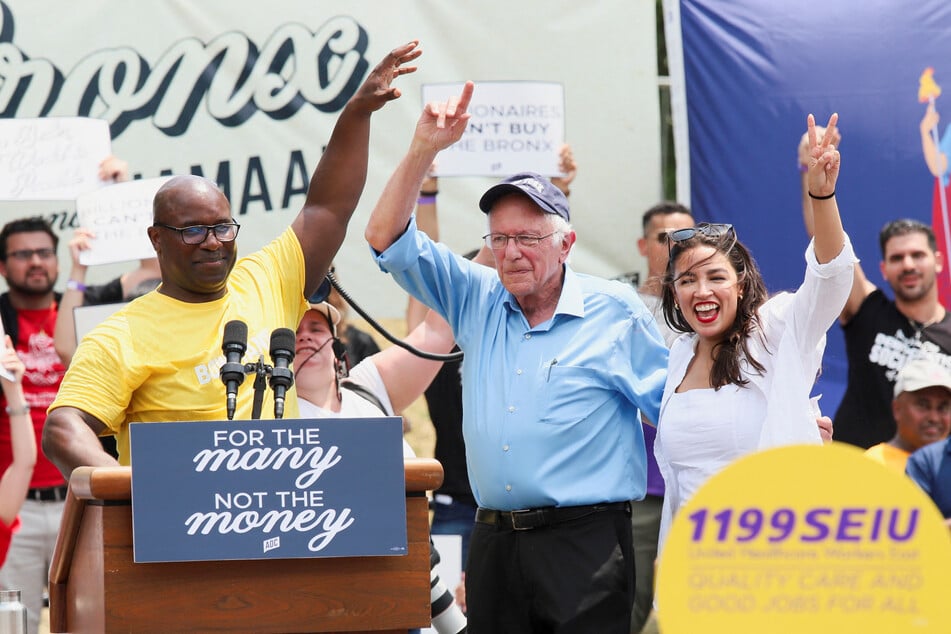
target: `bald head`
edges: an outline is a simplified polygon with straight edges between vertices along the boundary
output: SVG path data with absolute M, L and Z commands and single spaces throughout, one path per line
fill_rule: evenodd
M 181 222 L 185 211 L 190 208 L 211 207 L 219 208 L 223 204 L 230 209 L 227 199 L 214 182 L 206 178 L 195 175 L 179 175 L 171 178 L 156 192 L 153 202 L 153 221 L 171 224 Z

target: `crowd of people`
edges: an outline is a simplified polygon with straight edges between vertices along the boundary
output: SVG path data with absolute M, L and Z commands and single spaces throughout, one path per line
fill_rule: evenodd
M 296 331 L 295 388 L 286 405 L 285 418 L 370 417 L 398 414 L 424 394 L 437 432 L 436 456 L 444 463 L 446 480 L 434 494 L 433 532 L 461 535 L 466 572 L 455 603 L 433 570 L 433 626 L 440 632 L 640 632 L 652 609 L 654 566 L 672 519 L 708 479 L 744 455 L 770 447 L 835 440 L 865 448 L 870 458 L 914 479 L 951 518 L 951 317 L 938 300 L 935 277 L 941 261 L 930 226 L 903 218 L 881 230 L 882 271 L 894 300 L 868 280 L 855 256 L 835 198 L 841 160 L 837 114 L 822 128 L 810 114 L 799 150 L 803 215 L 808 236 L 803 283 L 793 292 L 771 295 L 738 226 L 696 222 L 688 207 L 668 200 L 644 211 L 638 247 L 648 271 L 639 285 L 579 273 L 567 262 L 576 240 L 568 194 L 577 169 L 569 146 L 562 148 L 559 179 L 524 171 L 503 179 L 474 201 L 487 218 L 482 249 L 461 256 L 439 242 L 433 167 L 439 153 L 460 139 L 470 117 L 471 81 L 450 100 L 426 104 L 404 157 L 396 165 L 363 231 L 377 264 L 409 293 L 406 342 L 433 354 L 462 350 L 465 362 L 444 365 L 395 346 L 381 349 L 345 319 L 346 304 L 329 294 L 325 280 L 366 182 L 371 114 L 401 95 L 393 80 L 415 70 L 416 41 L 388 53 L 342 110 L 299 213 L 288 228 L 260 251 L 237 258 L 239 228 L 226 197 L 209 179 L 175 176 L 156 193 L 148 235 L 156 255 L 107 285 L 87 287 L 80 257 L 92 234 L 78 229 L 69 244 L 73 264 L 63 293 L 56 292 L 58 237 L 42 218 L 15 219 L 0 230 L 0 272 L 8 284 L 0 305 L 6 339 L 0 361 L 4 409 L 0 416 L 0 584 L 21 591 L 35 633 L 70 473 L 78 466 L 128 465 L 130 422 L 226 419 L 222 384 L 195 376 L 196 362 L 220 367 L 221 333 L 229 320 L 242 319 L 254 340 L 282 327 Z M 821 366 L 827 330 L 839 319 L 849 354 L 848 386 L 834 421 L 818 415 L 809 398 Z M 78 343 L 71 314 L 76 306 L 127 302 Z M 878 364 L 870 350 L 885 337 L 900 343 L 902 366 Z M 113 158 L 102 165 L 103 179 L 127 180 L 126 164 Z M 236 418 L 251 418 L 252 394 L 243 390 L 236 399 Z

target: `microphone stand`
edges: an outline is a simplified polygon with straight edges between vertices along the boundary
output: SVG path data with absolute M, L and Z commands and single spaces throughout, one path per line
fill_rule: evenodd
M 255 379 L 253 383 L 254 392 L 251 417 L 252 421 L 260 419 L 263 403 L 264 393 L 267 386 L 267 376 L 272 368 L 265 364 L 263 354 L 252 368 L 255 373 Z

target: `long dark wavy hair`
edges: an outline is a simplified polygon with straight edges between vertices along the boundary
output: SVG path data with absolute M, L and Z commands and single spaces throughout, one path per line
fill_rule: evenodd
M 700 231 L 687 240 L 672 243 L 663 287 L 662 304 L 665 320 L 673 330 L 681 332 L 695 332 L 676 305 L 674 286 L 674 273 L 677 260 L 683 253 L 699 246 L 708 246 L 725 255 L 735 271 L 738 279 L 738 301 L 736 318 L 720 342 L 715 345 L 713 351 L 714 360 L 710 377 L 711 385 L 716 389 L 729 384 L 744 386 L 749 382 L 741 373 L 740 362 L 744 357 L 750 366 L 762 374 L 765 367 L 751 355 L 748 345 L 749 339 L 760 325 L 758 310 L 767 299 L 768 295 L 761 273 L 748 249 L 737 238 L 732 230 L 718 236 L 703 235 Z

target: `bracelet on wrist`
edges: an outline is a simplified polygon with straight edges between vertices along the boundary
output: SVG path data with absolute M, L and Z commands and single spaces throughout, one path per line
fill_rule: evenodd
M 417 199 L 417 205 L 431 205 L 436 203 L 436 195 L 425 195 L 421 194 Z
M 29 415 L 31 410 L 30 404 L 25 403 L 21 406 L 17 407 L 13 407 L 7 406 L 5 409 L 7 415 L 11 417 L 17 415 Z
M 75 280 L 69 279 L 66 284 L 67 290 L 74 290 L 82 292 L 85 292 L 87 288 L 85 284 L 81 282 Z
M 433 197 L 437 196 L 439 192 L 438 190 L 434 190 L 430 191 L 420 190 L 419 195 L 422 197 Z
M 816 200 L 828 200 L 834 197 L 836 192 L 834 191 L 828 195 L 822 196 L 817 196 L 811 193 L 811 191 L 807 193 L 811 199 Z

